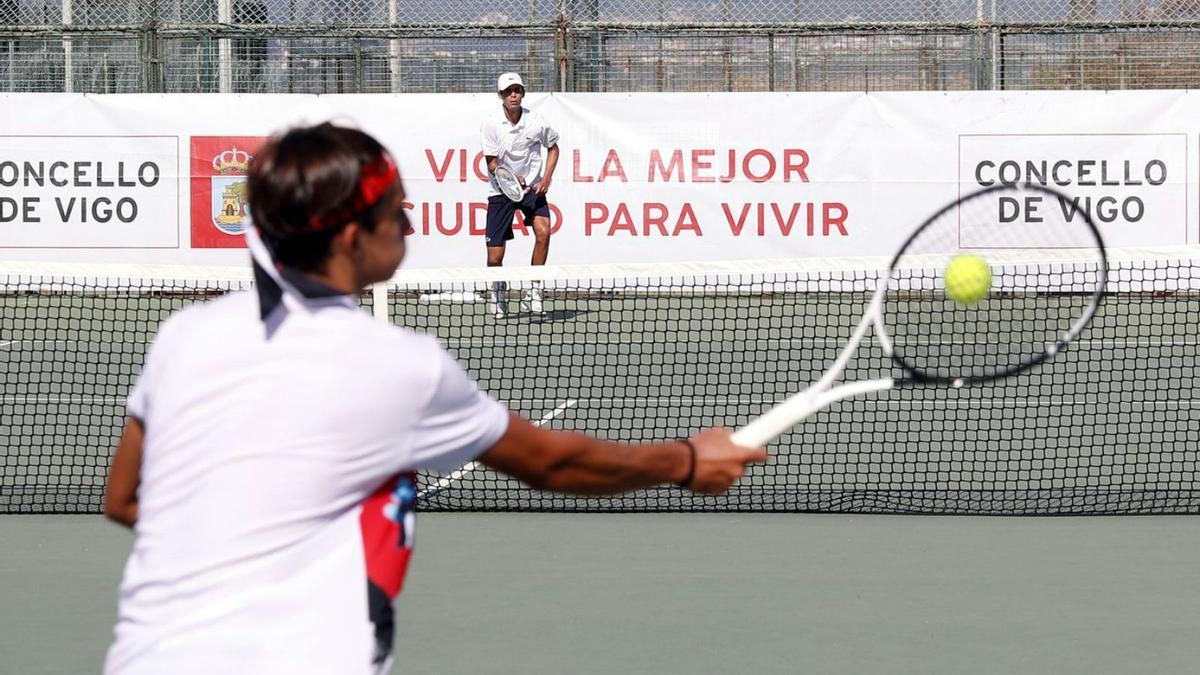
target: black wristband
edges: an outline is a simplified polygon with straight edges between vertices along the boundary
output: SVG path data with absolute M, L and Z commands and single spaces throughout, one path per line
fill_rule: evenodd
M 679 441 L 688 447 L 690 460 L 688 473 L 684 479 L 678 483 L 679 486 L 687 488 L 693 480 L 695 476 L 697 453 L 695 446 L 689 439 L 679 439 Z

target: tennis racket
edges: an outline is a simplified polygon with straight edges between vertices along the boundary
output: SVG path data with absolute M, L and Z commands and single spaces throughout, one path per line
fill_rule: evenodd
M 807 417 L 837 401 L 854 396 L 913 386 L 957 388 L 984 383 L 1019 374 L 1053 358 L 1077 338 L 1098 310 L 1107 282 L 1108 268 L 1103 238 L 1083 204 L 1049 188 L 1035 185 L 999 185 L 973 192 L 942 208 L 912 232 L 883 272 L 862 318 L 829 370 L 817 381 L 735 432 L 732 440 L 741 446 L 758 447 L 769 443 Z M 963 254 L 978 256 L 992 279 L 983 298 L 970 304 L 949 299 L 943 273 L 952 260 Z M 884 354 L 891 360 L 896 376 L 834 385 L 871 327 Z
M 523 183 L 513 172 L 506 168 L 502 167 L 497 167 L 493 173 L 495 181 L 502 194 L 514 202 L 521 202 L 524 198 L 526 193 L 530 188 Z

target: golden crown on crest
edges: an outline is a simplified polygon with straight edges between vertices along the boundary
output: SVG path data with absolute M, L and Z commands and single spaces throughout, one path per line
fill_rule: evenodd
M 213 157 L 212 162 L 212 166 L 217 172 L 222 174 L 235 173 L 245 173 L 248 169 L 252 157 L 249 153 L 237 149 L 235 145 L 234 147 L 223 152 Z

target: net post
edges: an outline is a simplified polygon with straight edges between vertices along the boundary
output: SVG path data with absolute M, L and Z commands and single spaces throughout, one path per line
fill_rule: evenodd
M 388 301 L 388 282 L 381 282 L 372 285 L 371 289 L 373 302 L 372 313 L 375 318 L 386 323 L 389 321 Z

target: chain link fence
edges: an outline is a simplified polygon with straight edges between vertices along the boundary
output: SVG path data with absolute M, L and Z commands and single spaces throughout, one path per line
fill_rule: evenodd
M 497 73 L 517 69 L 535 91 L 856 91 L 889 90 L 1186 88 L 1200 86 L 1200 0 L 513 0 L 446 2 L 423 0 L 0 0 L 0 90 L 52 92 L 286 92 L 308 93 L 489 91 Z

